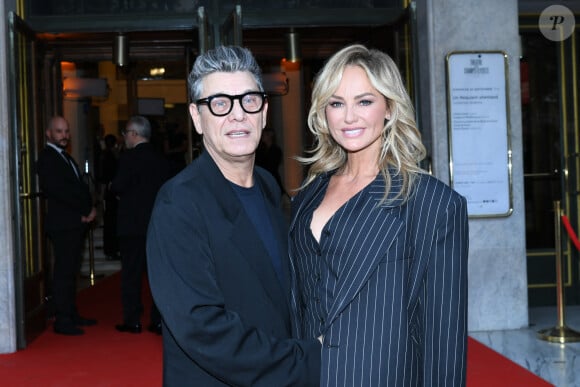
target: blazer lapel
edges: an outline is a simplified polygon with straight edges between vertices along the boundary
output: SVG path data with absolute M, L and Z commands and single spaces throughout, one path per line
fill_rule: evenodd
M 329 309 L 326 325 L 328 327 L 359 293 L 379 264 L 389 252 L 398 235 L 404 228 L 404 223 L 400 216 L 399 206 L 401 201 L 396 201 L 390 204 L 377 206 L 382 198 L 384 191 L 384 183 L 381 178 L 372 183 L 361 202 L 357 204 L 357 211 L 366 213 L 364 224 L 353 225 L 354 228 L 360 228 L 365 234 L 376 237 L 373 243 L 364 243 L 356 247 L 355 251 L 361 251 L 361 254 L 348 260 L 348 264 L 341 270 L 340 281 L 336 290 L 335 300 Z
M 319 191 L 321 185 L 326 183 L 326 181 L 330 178 L 330 174 L 327 173 L 316 179 L 305 189 L 298 194 L 299 196 L 292 199 L 292 213 L 291 222 L 289 228 L 290 232 L 294 229 L 295 223 L 298 218 L 300 213 L 304 210 L 304 206 L 309 203 L 311 198 Z
M 58 160 L 58 164 L 62 166 L 62 169 L 60 166 L 59 169 L 63 172 L 74 177 L 76 180 L 80 180 L 80 175 L 76 174 L 79 170 L 78 166 L 72 157 L 68 156 L 69 158 L 58 150 L 51 146 L 46 145 L 45 149 L 49 150 L 53 156 L 51 157 L 55 160 Z
M 273 304 L 286 314 L 288 313 L 287 300 L 269 257 L 269 255 L 252 223 L 229 183 L 206 151 L 200 157 L 201 168 L 207 176 L 208 187 L 224 211 L 226 222 L 223 230 L 225 243 L 229 243 L 232 249 L 237 252 L 238 256 L 248 264 L 256 274 L 267 295 L 271 298 Z M 268 202 L 268 208 L 272 210 L 272 204 Z M 264 195 L 268 201 L 268 195 Z M 281 300 L 286 301 L 281 304 Z

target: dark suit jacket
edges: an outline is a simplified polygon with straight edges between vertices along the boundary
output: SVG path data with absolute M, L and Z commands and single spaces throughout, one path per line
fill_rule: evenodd
M 289 286 L 280 284 L 263 243 L 230 184 L 224 177 L 208 153 L 204 153 L 163 186 L 158 195 L 151 219 L 147 240 L 147 251 L 151 290 L 164 321 L 164 386 L 259 386 L 270 387 L 319 385 L 320 345 L 316 340 L 299 341 L 291 339 L 291 321 L 289 309 Z M 280 191 L 271 175 L 261 168 L 255 168 L 255 182 L 263 192 L 282 251 L 280 255 L 286 259 L 287 229 L 280 208 Z M 283 266 L 287 275 L 289 271 L 287 258 Z
M 461 386 L 465 384 L 467 331 L 467 277 L 468 231 L 467 207 L 465 199 L 439 180 L 426 174 L 420 176 L 409 200 L 403 204 L 399 201 L 378 206 L 384 191 L 384 180 L 379 176 L 325 225 L 320 245 L 311 249 L 320 256 L 314 265 L 308 258 L 303 246 L 309 243 L 308 229 L 297 227 L 299 217 L 306 216 L 308 226 L 310 213 L 303 210 L 315 195 L 324 195 L 331 174 L 326 174 L 317 178 L 296 196 L 292 204 L 289 251 L 293 265 L 293 305 L 299 320 L 295 325 L 304 327 L 313 326 L 323 319 L 322 386 Z M 316 316 L 306 305 L 313 305 L 309 297 L 319 297 L 326 308 L 327 316 Z M 395 177 L 393 185 L 396 191 L 400 181 Z M 322 268 L 322 273 L 310 273 Z
M 119 198 L 117 220 L 117 235 L 122 236 L 142 236 L 146 235 L 149 219 L 158 190 L 170 176 L 170 167 L 168 161 L 149 143 L 141 143 L 132 149 L 126 150 L 121 153 L 117 172 L 111 184 L 111 189 Z
M 45 219 L 45 227 L 47 232 L 61 231 L 85 226 L 81 221 L 81 217 L 89 214 L 93 206 L 91 196 L 88 185 L 81 180 L 75 173 L 73 169 L 66 159 L 53 148 L 49 146 L 45 146 L 38 158 L 36 165 L 41 190 L 47 202 L 47 213 Z

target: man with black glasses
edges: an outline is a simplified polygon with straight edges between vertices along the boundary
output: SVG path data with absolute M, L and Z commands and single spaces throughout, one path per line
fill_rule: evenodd
M 280 204 L 280 189 L 273 177 L 262 168 L 254 167 L 255 155 L 266 120 L 268 101 L 263 89 L 260 69 L 251 53 L 245 48 L 221 46 L 198 57 L 189 76 L 190 113 L 197 132 L 202 135 L 204 148 L 202 154 L 180 173 L 163 186 L 158 195 L 148 230 L 147 251 L 151 290 L 163 318 L 164 368 L 164 386 L 196 385 L 208 387 L 217 386 L 318 386 L 320 371 L 320 343 L 316 340 L 293 340 L 289 303 L 290 270 L 287 255 L 287 230 Z
M 142 282 L 146 272 L 146 235 L 151 213 L 158 190 L 171 175 L 170 165 L 160 152 L 151 144 L 152 130 L 149 120 L 143 116 L 133 116 L 128 119 L 123 135 L 126 150 L 121 153 L 118 170 L 111 183 L 110 190 L 118 196 L 117 232 L 119 242 L 122 268 L 121 275 L 121 296 L 123 311 L 123 323 L 115 325 L 116 331 L 138 334 L 142 331 L 141 319 L 144 308 L 142 300 Z M 149 331 L 161 334 L 161 321 L 159 313 L 153 302 L 149 315 Z

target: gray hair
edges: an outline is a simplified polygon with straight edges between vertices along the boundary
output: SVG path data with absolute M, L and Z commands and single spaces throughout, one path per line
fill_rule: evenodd
M 126 127 L 129 128 L 130 126 L 132 130 L 135 130 L 138 135 L 150 141 L 152 133 L 150 122 L 146 117 L 142 116 L 133 116 L 128 119 Z
M 202 83 L 204 78 L 209 75 L 216 72 L 250 72 L 255 80 L 260 91 L 263 91 L 262 72 L 256 60 L 250 50 L 237 46 L 219 46 L 198 56 L 188 77 L 189 94 L 192 102 L 194 102 L 202 97 L 203 89 Z

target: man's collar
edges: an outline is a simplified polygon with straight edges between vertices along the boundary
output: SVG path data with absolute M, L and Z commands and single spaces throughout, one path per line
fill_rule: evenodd
M 47 142 L 46 145 L 51 147 L 57 151 L 57 152 L 61 153 L 66 150 L 62 148 L 61 148 L 54 144 L 50 142 Z
M 133 149 L 140 145 L 148 142 L 147 140 L 143 140 L 139 142 L 136 143 L 136 145 L 135 143 L 131 149 Z

